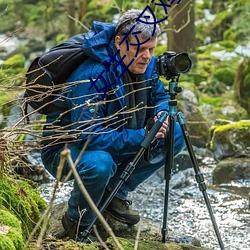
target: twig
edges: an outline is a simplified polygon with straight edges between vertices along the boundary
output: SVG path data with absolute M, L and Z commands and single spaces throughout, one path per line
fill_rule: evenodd
M 139 242 L 139 238 L 141 230 L 142 221 L 140 220 L 139 222 L 138 229 L 135 241 L 134 250 L 137 250 L 138 248 Z
M 67 159 L 70 167 L 73 173 L 74 178 L 77 183 L 80 190 L 84 196 L 90 207 L 95 213 L 107 232 L 113 239 L 115 244 L 118 248 L 120 250 L 124 250 L 122 246 L 120 244 L 118 240 L 114 234 L 111 228 L 106 221 L 96 206 L 85 187 L 76 169 L 73 161 L 71 157 L 71 154 L 69 149 L 64 149 L 61 153 L 61 157 Z
M 81 25 L 79 26 L 81 26 L 88 31 L 89 31 L 89 28 L 86 26 L 81 22 L 72 16 L 68 14 L 68 17 L 73 20 L 77 23 Z
M 104 248 L 104 249 L 109 250 L 108 246 L 107 246 L 100 236 L 96 227 L 96 225 L 94 225 L 93 228 L 95 234 L 101 244 Z
M 56 191 L 58 187 L 60 178 L 61 178 L 62 170 L 66 159 L 62 157 L 61 156 L 60 161 L 57 170 L 56 180 L 52 195 L 48 206 L 46 210 L 40 219 L 31 233 L 23 249 L 24 250 L 28 248 L 30 242 L 38 229 L 42 223 L 43 222 L 42 228 L 37 241 L 37 247 L 40 247 L 42 242 L 43 237 L 45 233 L 49 219 L 51 215 L 51 212 L 54 200 L 55 200 L 55 197 Z

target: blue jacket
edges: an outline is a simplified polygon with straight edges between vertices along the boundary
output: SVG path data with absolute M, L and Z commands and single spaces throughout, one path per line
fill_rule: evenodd
M 123 82 L 121 78 L 117 78 L 124 69 L 119 65 L 116 70 L 113 70 L 116 64 L 113 60 L 110 66 L 110 70 L 108 71 L 104 62 L 111 60 L 109 56 L 115 54 L 114 37 L 115 25 L 107 23 L 94 22 L 92 30 L 85 34 L 85 38 L 83 42 L 83 47 L 88 58 L 72 73 L 68 80 L 68 86 L 63 92 L 63 101 L 57 101 L 53 110 L 47 117 L 47 123 L 63 128 L 62 134 L 61 138 L 69 138 L 81 147 L 85 144 L 88 138 L 88 150 L 103 150 L 115 155 L 133 154 L 140 148 L 140 144 L 144 138 L 146 133 L 143 127 L 138 129 L 128 129 L 124 127 L 124 112 L 125 106 Z M 169 95 L 165 91 L 162 82 L 160 81 L 155 69 L 155 58 L 153 57 L 145 73 L 144 77 L 147 81 L 146 85 L 149 87 L 147 91 L 148 107 L 152 107 L 152 116 L 163 110 L 168 111 L 168 105 Z M 96 90 L 94 86 L 91 87 L 91 83 L 89 77 L 96 80 L 102 72 L 107 84 L 115 83 L 107 90 L 112 91 L 112 95 L 106 95 L 105 100 L 102 100 L 103 94 Z M 105 85 L 101 79 L 95 83 L 98 90 L 104 89 Z M 45 135 L 57 135 L 62 132 L 45 132 Z M 61 112 L 65 109 L 70 111 Z

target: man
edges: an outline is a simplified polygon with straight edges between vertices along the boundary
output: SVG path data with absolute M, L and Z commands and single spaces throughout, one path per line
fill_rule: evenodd
M 168 111 L 168 105 L 169 95 L 165 90 L 155 70 L 155 59 L 153 55 L 159 33 L 159 28 L 154 29 L 152 25 L 135 20 L 141 15 L 142 11 L 132 10 L 126 12 L 119 20 L 117 25 L 105 23 L 94 22 L 92 30 L 87 33 L 83 42 L 87 58 L 73 73 L 68 80 L 68 88 L 61 92 L 61 96 L 54 104 L 54 109 L 47 117 L 47 124 L 44 129 L 44 148 L 42 152 L 42 159 L 47 170 L 55 177 L 61 153 L 66 143 L 71 152 L 72 159 L 77 162 L 77 170 L 88 192 L 97 206 L 107 197 L 109 192 L 115 187 L 123 170 L 132 159 L 140 148 L 140 144 L 146 136 L 145 126 L 148 119 L 152 117 L 157 120 L 161 112 Z M 106 210 L 110 214 L 118 220 L 131 225 L 138 223 L 140 219 L 139 214 L 130 208 L 131 203 L 127 199 L 128 194 L 157 170 L 165 164 L 164 138 L 168 129 L 168 123 L 167 118 L 151 145 L 150 159 L 146 160 L 142 158 L 129 178 L 122 186 Z M 81 232 L 92 222 L 94 215 L 75 182 L 68 204 L 68 210 L 62 220 L 65 230 L 71 238 L 81 237 Z M 184 148 L 184 142 L 178 122 L 175 126 L 175 156 Z M 152 21 L 153 17 L 147 12 L 147 19 L 141 16 L 139 20 Z M 70 169 L 66 162 L 63 171 L 63 176 L 67 175 Z M 80 219 L 80 229 L 78 233 L 76 229 Z M 82 149 L 86 146 L 85 151 L 81 154 Z

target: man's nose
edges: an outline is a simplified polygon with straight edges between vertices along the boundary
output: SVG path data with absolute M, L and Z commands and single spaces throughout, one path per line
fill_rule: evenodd
M 145 50 L 142 56 L 144 59 L 150 59 L 151 55 L 149 51 L 150 50 Z

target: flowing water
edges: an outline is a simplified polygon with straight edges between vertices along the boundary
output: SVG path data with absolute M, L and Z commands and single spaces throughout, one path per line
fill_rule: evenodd
M 202 163 L 201 170 L 204 176 L 207 187 L 207 192 L 220 233 L 226 250 L 250 250 L 250 202 L 249 198 L 250 188 L 250 180 L 232 182 L 228 184 L 213 186 L 212 181 L 211 174 L 215 164 L 211 158 L 205 158 Z M 202 246 L 217 250 L 220 249 L 202 193 L 197 186 L 194 175 L 194 170 L 190 168 L 174 174 L 170 182 L 170 187 L 168 209 L 168 227 L 170 232 L 177 236 L 194 237 L 200 240 Z M 137 191 L 130 194 L 130 197 L 133 202 L 133 208 L 138 210 L 141 216 L 149 219 L 160 228 L 162 227 L 162 220 L 164 209 L 165 182 L 158 172 L 144 183 L 138 187 Z M 71 181 L 59 189 L 55 203 L 68 200 L 72 186 Z M 51 191 L 53 188 L 53 182 L 40 185 L 40 191 L 45 200 L 49 200 L 51 196 Z

